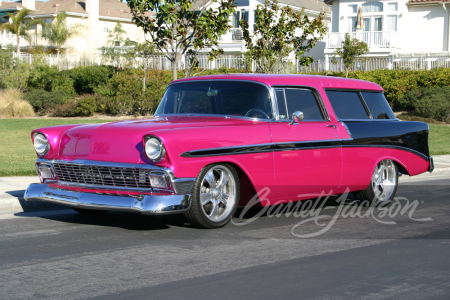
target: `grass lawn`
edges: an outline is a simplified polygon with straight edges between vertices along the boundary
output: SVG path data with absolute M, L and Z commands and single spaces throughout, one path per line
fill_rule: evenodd
M 95 123 L 111 122 L 113 120 L 85 119 L 0 119 L 0 176 L 15 176 L 36 175 L 36 171 L 34 166 L 34 162 L 37 157 L 32 144 L 30 135 L 31 131 L 37 128 L 58 125 L 72 124 Z M 450 126 L 442 125 L 430 124 L 430 135 L 429 142 L 431 155 L 450 154 Z
M 430 128 L 429 144 L 430 150 L 430 155 L 439 155 L 450 154 L 450 126 L 443 125 L 429 124 Z
M 83 119 L 53 119 L 38 118 L 34 119 L 0 119 L 0 176 L 14 176 L 37 175 L 34 163 L 37 157 L 31 139 L 31 131 L 38 128 L 58 125 L 75 124 L 111 122 L 113 120 Z

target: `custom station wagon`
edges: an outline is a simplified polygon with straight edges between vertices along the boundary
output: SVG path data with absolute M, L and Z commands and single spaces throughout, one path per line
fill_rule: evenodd
M 392 199 L 396 192 L 399 174 L 416 175 L 433 169 L 433 161 L 428 148 L 428 124 L 420 122 L 399 121 L 390 108 L 379 85 L 365 81 L 321 76 L 291 75 L 236 74 L 230 75 L 202 76 L 174 81 L 168 87 L 154 116 L 150 118 L 100 124 L 58 126 L 36 129 L 31 134 L 37 155 L 36 166 L 41 183 L 30 185 L 24 194 L 27 201 L 47 201 L 66 205 L 81 213 L 103 213 L 109 210 L 129 211 L 150 214 L 183 213 L 194 227 L 215 228 L 224 226 L 230 221 L 239 205 L 244 205 L 264 189 L 268 192 L 260 202 L 262 206 L 313 198 L 318 195 L 341 194 L 349 190 L 358 199 L 378 202 Z

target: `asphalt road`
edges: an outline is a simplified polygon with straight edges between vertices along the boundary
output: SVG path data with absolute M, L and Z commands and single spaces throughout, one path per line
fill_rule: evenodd
M 203 230 L 191 228 L 179 218 L 171 217 L 158 218 L 128 213 L 113 212 L 99 217 L 84 216 L 69 210 L 33 213 L 0 214 L 0 299 L 77 299 L 94 298 L 117 299 L 143 298 L 174 299 L 355 299 L 450 299 L 450 173 L 435 176 L 402 179 L 397 194 L 402 199 L 382 208 L 367 208 L 350 204 L 351 197 L 343 205 L 336 199 L 311 202 L 315 209 L 303 205 L 300 209 L 290 214 L 273 215 L 287 207 L 275 207 L 268 211 L 255 208 L 248 211 L 239 219 L 242 209 L 233 220 L 234 224 L 218 230 Z M 321 215 L 319 220 L 310 219 Z M 261 215 L 254 220 L 251 216 Z

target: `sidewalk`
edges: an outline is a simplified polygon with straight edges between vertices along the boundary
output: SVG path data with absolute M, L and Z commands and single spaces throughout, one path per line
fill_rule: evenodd
M 44 211 L 62 209 L 67 209 L 66 206 L 37 201 L 28 202 L 24 200 L 23 195 L 29 184 L 34 183 L 39 183 L 39 180 L 37 176 L 6 177 L 0 177 L 0 213 L 16 213 L 21 212 Z M 450 155 L 433 156 L 435 168 L 433 173 L 425 173 L 414 177 L 404 176 L 400 176 L 400 181 L 412 179 L 417 179 L 431 177 L 445 173 L 450 179 Z

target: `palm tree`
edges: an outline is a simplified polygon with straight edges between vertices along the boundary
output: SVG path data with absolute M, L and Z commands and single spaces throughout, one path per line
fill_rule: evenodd
M 61 48 L 70 38 L 77 36 L 81 34 L 80 29 L 84 27 L 83 25 L 78 23 L 67 27 L 66 21 L 67 13 L 63 12 L 58 14 L 55 18 L 52 23 L 47 24 L 44 30 L 43 29 L 42 37 L 48 39 L 52 44 L 56 46 L 57 55 L 59 56 Z
M 0 29 L 2 33 L 6 30 L 16 35 L 17 41 L 17 53 L 20 53 L 20 37 L 24 38 L 29 42 L 31 47 L 31 35 L 27 32 L 29 28 L 35 25 L 39 24 L 44 25 L 43 21 L 39 20 L 32 20 L 29 22 L 25 23 L 25 18 L 31 14 L 32 10 L 24 8 L 15 15 L 8 13 L 8 15 L 10 18 L 10 22 L 4 23 L 0 25 Z

